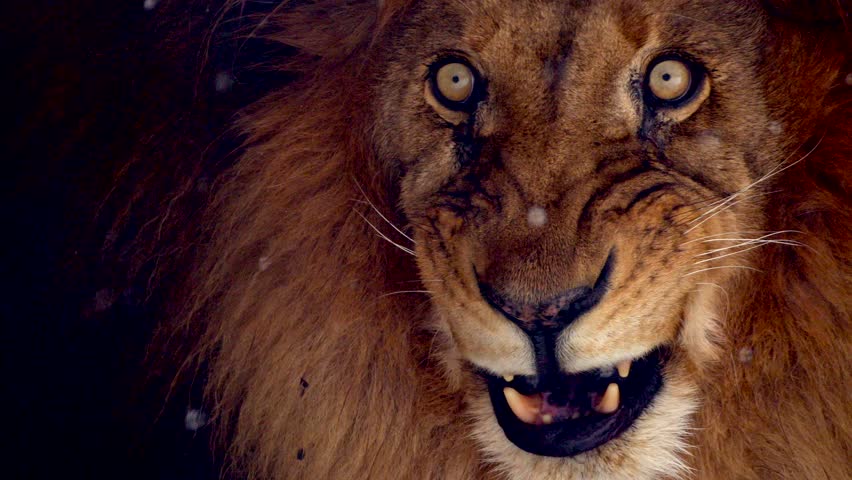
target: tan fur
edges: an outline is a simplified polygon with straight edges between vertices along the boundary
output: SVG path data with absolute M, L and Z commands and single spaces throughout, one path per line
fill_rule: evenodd
M 538 478 L 542 479 L 731 478 L 849 478 L 850 424 L 849 380 L 850 244 L 849 164 L 851 87 L 843 83 L 849 67 L 843 29 L 814 29 L 772 17 L 758 3 L 705 1 L 515 2 L 504 0 L 432 0 L 420 2 L 314 2 L 275 11 L 261 33 L 301 50 L 285 68 L 299 72 L 302 78 L 248 110 L 238 124 L 248 137 L 246 152 L 222 183 L 210 215 L 211 240 L 189 282 L 184 319 L 204 327 L 194 358 L 209 365 L 209 398 L 232 460 L 230 472 L 251 478 Z M 617 251 L 610 294 L 559 336 L 558 355 L 564 371 L 580 371 L 635 357 L 662 343 L 674 347 L 662 392 L 629 432 L 599 448 L 567 459 L 539 457 L 520 451 L 501 434 L 475 366 L 496 374 L 533 374 L 532 349 L 520 330 L 484 303 L 475 284 L 476 273 L 518 298 L 535 301 L 594 281 L 609 251 Z M 449 127 L 467 120 L 439 107 L 424 86 L 426 67 L 438 51 L 465 51 L 488 78 L 488 98 L 477 116 L 477 135 L 485 142 L 479 159 L 468 167 L 456 166 Z M 665 124 L 639 139 L 644 119 L 631 95 L 630 80 L 655 56 L 674 48 L 697 56 L 710 69 L 709 88 L 693 105 L 665 114 Z M 710 250 L 735 244 L 704 241 L 781 231 L 777 240 L 794 240 L 806 246 L 770 245 L 698 265 Z M 546 210 L 547 225 L 530 227 L 525 220 L 531 206 Z M 639 192 L 662 181 L 675 186 L 630 204 Z M 621 181 L 643 164 L 655 167 Z M 410 256 L 375 232 L 415 252 Z M 736 203 L 723 196 L 743 191 Z

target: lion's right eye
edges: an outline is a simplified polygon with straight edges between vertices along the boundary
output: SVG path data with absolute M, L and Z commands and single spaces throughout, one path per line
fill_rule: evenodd
M 648 76 L 648 86 L 653 95 L 659 99 L 665 101 L 676 101 L 685 95 L 689 90 L 691 82 L 691 74 L 690 70 L 686 64 L 676 59 L 671 59 L 657 63 L 651 70 Z
M 461 61 L 454 60 L 432 67 L 432 81 L 437 99 L 447 108 L 453 110 L 467 110 L 473 102 L 477 85 L 477 75 L 472 67 Z

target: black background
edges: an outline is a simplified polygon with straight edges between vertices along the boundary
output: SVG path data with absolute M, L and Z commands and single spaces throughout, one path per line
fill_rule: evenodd
M 221 2 L 164 1 L 148 12 L 142 1 L 88 0 L 54 1 L 4 1 L 0 11 L 3 117 L 0 152 L 4 168 L 0 206 L 2 233 L 2 346 L 2 434 L 0 478 L 172 479 L 219 478 L 219 455 L 211 454 L 208 426 L 192 433 L 183 426 L 187 408 L 201 408 L 199 383 L 169 390 L 174 372 L 156 370 L 148 348 L 162 309 L 162 293 L 144 282 L 151 264 L 142 261 L 141 273 L 128 274 L 125 257 L 133 257 L 128 239 L 109 239 L 115 216 L 134 191 L 135 180 L 155 171 L 154 180 L 144 184 L 152 209 L 172 186 L 168 173 L 182 170 L 177 157 L 217 157 L 216 151 L 232 151 L 237 140 L 222 134 L 236 110 L 287 79 L 279 73 L 243 69 L 241 65 L 289 54 L 284 48 L 238 37 L 246 22 L 229 22 L 206 44 L 208 28 L 220 12 Z M 142 162 L 122 184 L 115 179 L 130 157 L 141 154 Z M 240 17 L 251 18 L 271 7 L 268 2 L 248 2 Z M 123 237 L 132 238 L 146 218 L 144 212 L 120 232 Z M 200 186 L 192 208 L 203 206 L 205 190 Z M 216 76 L 229 79 L 228 88 L 215 88 Z M 118 243 L 122 248 L 104 249 L 107 243 Z M 168 275 L 159 285 L 170 286 Z

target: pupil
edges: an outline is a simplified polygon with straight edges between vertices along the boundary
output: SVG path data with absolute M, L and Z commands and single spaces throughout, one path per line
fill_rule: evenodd
M 669 73 L 665 73 L 662 75 L 662 79 L 665 81 L 669 81 L 671 79 L 671 75 Z
M 458 76 L 456 75 L 452 77 L 453 84 L 454 83 L 458 83 L 460 80 Z

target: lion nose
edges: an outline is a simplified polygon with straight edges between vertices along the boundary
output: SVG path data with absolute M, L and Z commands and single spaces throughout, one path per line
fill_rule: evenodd
M 517 324 L 528 333 L 540 330 L 560 330 L 567 326 L 583 314 L 596 306 L 607 291 L 613 262 L 614 255 L 610 253 L 594 285 L 577 287 L 563 292 L 542 302 L 534 303 L 528 303 L 516 300 L 502 293 L 488 284 L 479 281 L 479 286 L 482 296 L 492 307 Z
M 556 340 L 560 332 L 583 314 L 596 306 L 608 289 L 614 255 L 610 253 L 594 285 L 575 287 L 545 301 L 536 303 L 527 303 L 513 299 L 485 283 L 479 281 L 479 288 L 482 296 L 492 307 L 517 325 L 529 336 L 535 352 L 537 373 L 542 378 L 558 374 L 559 367 L 555 350 Z
M 525 303 L 521 301 L 516 301 L 486 284 L 480 283 L 479 288 L 484 299 L 494 308 L 529 333 L 540 330 L 560 330 L 567 326 L 584 313 L 595 306 L 603 295 L 605 287 L 584 286 L 571 289 L 540 303 Z

